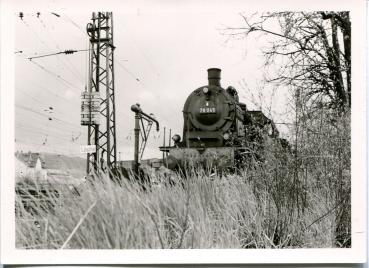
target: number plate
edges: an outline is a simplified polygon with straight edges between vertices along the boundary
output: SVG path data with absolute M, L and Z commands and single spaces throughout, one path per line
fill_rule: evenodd
M 203 114 L 212 114 L 216 113 L 216 108 L 214 107 L 201 107 L 200 109 L 200 113 Z

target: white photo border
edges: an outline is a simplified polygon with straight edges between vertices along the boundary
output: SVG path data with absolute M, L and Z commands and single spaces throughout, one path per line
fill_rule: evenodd
M 126 1 L 100 1 L 93 0 L 88 2 L 68 1 L 43 1 L 52 3 L 53 12 L 58 11 L 65 13 L 72 12 L 90 12 L 98 10 L 109 10 L 113 11 L 120 7 L 134 10 L 141 6 L 169 12 L 174 8 L 174 3 L 178 3 L 184 9 L 224 10 L 228 9 L 239 10 L 307 10 L 350 11 L 352 26 L 352 116 L 351 138 L 352 174 L 351 178 L 352 188 L 352 247 L 345 249 L 260 249 L 239 249 L 235 250 L 227 249 L 175 250 L 21 250 L 15 248 L 14 181 L 14 157 L 9 157 L 14 154 L 14 42 L 14 12 L 32 10 L 43 11 L 47 5 L 43 4 L 41 0 L 22 0 L 16 1 L 4 0 L 0 2 L 1 8 L 1 77 L 1 187 L 1 262 L 5 264 L 155 264 L 205 263 L 207 264 L 244 263 L 360 263 L 366 261 L 367 243 L 367 228 L 366 221 L 367 217 L 366 142 L 366 113 L 365 46 L 365 24 L 366 8 L 364 0 L 357 1 L 343 0 L 305 0 L 301 1 L 285 0 L 274 1 L 268 0 L 251 1 L 233 0 L 175 1 L 159 0 L 155 2 L 147 0 L 135 1 L 133 5 Z

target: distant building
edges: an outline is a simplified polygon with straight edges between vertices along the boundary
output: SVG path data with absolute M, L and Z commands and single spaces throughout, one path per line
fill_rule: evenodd
M 44 163 L 39 153 L 30 153 L 32 152 L 24 153 L 18 153 L 17 151 L 15 159 L 15 172 L 16 178 L 20 178 L 27 177 L 33 179 L 37 179 L 46 180 L 47 178 L 47 171 L 43 168 L 44 164 Z
M 21 180 L 25 178 L 33 179 L 43 181 L 62 183 L 73 183 L 83 178 L 85 171 L 85 159 L 55 154 L 45 153 L 36 153 L 30 152 L 26 153 L 20 152 L 15 152 L 15 170 L 16 180 Z

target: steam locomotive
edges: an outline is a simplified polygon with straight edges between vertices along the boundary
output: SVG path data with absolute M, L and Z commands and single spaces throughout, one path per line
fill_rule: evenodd
M 208 85 L 202 86 L 193 91 L 188 97 L 184 105 L 183 112 L 184 123 L 182 139 L 180 135 L 176 134 L 172 137 L 175 145 L 168 147 L 160 147 L 160 150 L 166 153 L 165 165 L 170 169 L 181 169 L 191 166 L 211 166 L 223 169 L 239 165 L 250 157 L 254 157 L 261 158 L 264 147 L 266 143 L 266 139 L 279 139 L 279 133 L 273 121 L 268 118 L 260 111 L 251 111 L 247 109 L 246 104 L 240 102 L 237 90 L 231 86 L 224 88 L 220 85 L 221 74 L 221 70 L 217 68 L 208 69 Z

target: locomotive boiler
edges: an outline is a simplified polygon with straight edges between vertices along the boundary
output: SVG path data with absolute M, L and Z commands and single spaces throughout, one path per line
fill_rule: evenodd
M 231 86 L 224 88 L 220 85 L 221 75 L 221 70 L 217 68 L 208 69 L 208 85 L 202 86 L 196 89 L 190 94 L 185 102 L 183 109 L 183 114 L 184 124 L 182 137 L 176 133 L 172 138 L 174 142 L 174 146 L 166 147 L 160 147 L 161 151 L 167 152 L 164 162 L 168 168 L 173 169 L 184 168 L 190 166 L 196 166 L 200 165 L 221 168 L 235 167 L 244 161 L 249 157 L 261 157 L 265 142 L 265 139 L 278 137 L 279 134 L 272 120 L 268 118 L 260 111 L 249 111 L 244 103 L 240 102 L 237 90 Z

